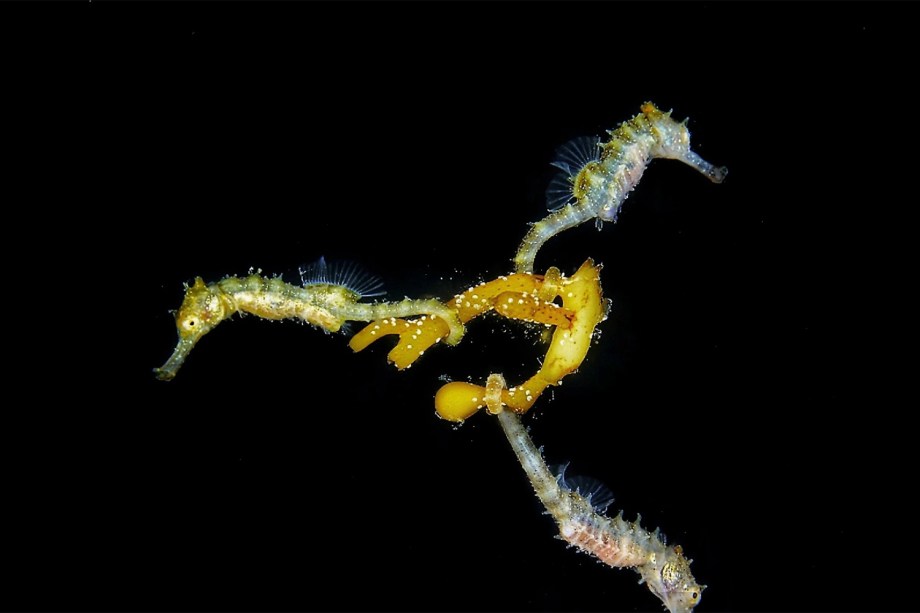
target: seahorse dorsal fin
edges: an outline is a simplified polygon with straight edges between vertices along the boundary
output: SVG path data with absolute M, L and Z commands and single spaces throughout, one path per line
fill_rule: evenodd
M 614 496 L 611 490 L 599 480 L 593 477 L 575 474 L 566 474 L 569 464 L 565 463 L 561 465 L 554 465 L 549 467 L 561 487 L 579 494 L 589 502 L 596 512 L 604 514 L 614 500 Z
M 555 158 L 551 165 L 572 176 L 576 175 L 587 163 L 599 160 L 600 150 L 598 146 L 601 140 L 596 136 L 583 136 L 572 139 L 555 150 Z
M 614 501 L 614 496 L 611 490 L 599 480 L 590 476 L 574 475 L 566 478 L 567 484 L 586 499 L 592 506 L 596 512 L 603 514 Z
M 566 478 L 565 473 L 569 466 L 570 462 L 566 462 L 559 464 L 548 464 L 547 466 L 551 473 L 555 476 L 557 483 L 562 486 L 566 488 Z
M 574 198 L 572 187 L 572 180 L 570 176 L 563 172 L 556 172 L 550 182 L 546 191 L 546 205 L 548 210 L 555 212 L 571 202 Z
M 328 263 L 324 257 L 320 257 L 317 261 L 300 267 L 299 271 L 301 283 L 304 287 L 319 284 L 329 284 L 343 286 L 359 295 L 359 297 L 379 296 L 385 294 L 382 280 L 378 277 L 367 272 L 358 264 L 352 261 L 332 261 Z
M 567 204 L 573 199 L 572 180 L 588 163 L 598 161 L 600 154 L 599 137 L 583 136 L 571 140 L 559 147 L 555 153 L 555 158 L 551 165 L 560 170 L 551 180 L 546 190 L 547 208 L 552 211 L 558 210 Z

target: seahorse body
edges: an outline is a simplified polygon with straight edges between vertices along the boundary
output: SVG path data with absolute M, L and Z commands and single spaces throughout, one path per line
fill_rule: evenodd
M 390 317 L 402 317 L 419 314 L 443 317 L 449 326 L 450 332 L 446 342 L 450 344 L 458 344 L 465 331 L 455 312 L 436 300 L 405 300 L 393 303 L 360 303 L 361 294 L 344 286 L 332 283 L 315 283 L 302 287 L 287 283 L 279 278 L 268 278 L 253 274 L 243 278 L 229 277 L 216 283 L 206 284 L 199 276 L 187 291 L 176 318 L 179 339 L 173 354 L 162 367 L 154 369 L 159 379 L 167 380 L 172 379 L 198 341 L 220 323 L 238 312 L 253 314 L 263 318 L 277 320 L 292 318 L 301 320 L 330 332 L 337 332 L 346 321 L 368 321 Z
M 595 511 L 590 501 L 577 492 L 569 490 L 550 471 L 538 450 L 522 425 L 519 416 L 510 410 L 502 410 L 495 399 L 490 405 L 490 411 L 497 414 L 501 425 L 538 497 L 557 523 L 562 539 L 613 567 L 630 567 L 635 569 L 649 588 L 664 604 L 671 613 L 689 612 L 698 604 L 704 587 L 697 583 L 690 570 L 690 561 L 684 557 L 680 547 L 666 546 L 658 531 L 648 532 L 637 523 L 624 520 L 621 513 L 613 519 Z M 503 380 L 497 386 L 503 388 Z
M 714 166 L 690 150 L 690 135 L 685 122 L 674 122 L 670 112 L 663 113 L 650 101 L 641 106 L 642 112 L 610 132 L 610 140 L 602 145 L 599 156 L 579 169 L 574 169 L 570 178 L 572 202 L 534 224 L 523 240 L 515 257 L 516 272 L 532 272 L 537 252 L 547 240 L 565 230 L 581 224 L 595 218 L 599 227 L 604 221 L 615 222 L 621 206 L 641 178 L 649 162 L 656 157 L 679 160 L 695 168 L 716 183 L 720 183 L 727 174 L 727 168 Z

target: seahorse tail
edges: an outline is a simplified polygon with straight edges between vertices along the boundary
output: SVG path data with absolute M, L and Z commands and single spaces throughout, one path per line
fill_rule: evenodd
M 412 302 L 422 302 L 426 310 L 418 312 L 432 316 L 437 316 L 446 322 L 450 330 L 445 342 L 450 345 L 456 345 L 461 341 L 465 333 L 465 327 L 459 317 L 457 311 L 450 308 L 436 300 L 414 301 Z
M 369 321 L 392 318 L 401 318 L 419 315 L 425 315 L 442 319 L 448 326 L 449 332 L 445 342 L 450 345 L 457 345 L 465 334 L 465 326 L 461 321 L 457 312 L 435 299 L 407 299 L 400 301 L 371 304 L 355 303 L 345 317 L 350 320 Z
M 551 214 L 542 220 L 534 223 L 522 241 L 514 259 L 515 271 L 519 273 L 533 272 L 535 258 L 537 253 L 544 243 L 557 234 L 581 224 L 596 215 L 580 202 L 566 207 Z
M 537 226 L 543 222 L 538 222 L 532 226 L 530 230 L 522 241 L 518 250 L 514 258 L 515 271 L 519 273 L 528 273 L 533 271 L 535 257 L 537 252 L 542 245 L 549 237 L 543 237 L 544 232 Z

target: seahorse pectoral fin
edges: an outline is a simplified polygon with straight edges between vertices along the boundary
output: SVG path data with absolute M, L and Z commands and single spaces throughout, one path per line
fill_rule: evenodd
M 172 354 L 163 366 L 153 369 L 158 380 L 170 380 L 174 378 L 176 374 L 195 345 L 199 337 L 194 337 L 190 338 L 180 338 Z

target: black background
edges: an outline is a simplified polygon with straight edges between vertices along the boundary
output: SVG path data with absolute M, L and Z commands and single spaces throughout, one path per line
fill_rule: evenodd
M 615 225 L 579 227 L 549 241 L 536 258 L 538 272 L 553 264 L 570 274 L 588 256 L 604 264 L 602 282 L 614 308 L 581 370 L 539 402 L 526 421 L 549 461 L 607 482 L 619 508 L 683 546 L 706 590 L 699 610 L 913 610 L 915 461 L 909 397 L 894 392 L 910 362 L 898 356 L 910 347 L 901 304 L 915 277 L 908 254 L 917 127 L 907 87 L 917 71 L 909 8 L 890 4 L 599 3 L 537 4 L 90 4 L 6 6 L 9 169 L 9 210 L 27 215 L 7 224 L 12 265 L 30 269 L 7 291 L 18 317 L 10 319 L 11 388 L 29 394 L 9 410 L 28 419 L 10 431 L 6 505 L 11 513 L 4 608 L 86 610 L 658 610 L 658 603 L 632 572 L 606 568 L 558 541 L 494 420 L 479 414 L 457 429 L 435 417 L 432 398 L 444 377 L 478 381 L 499 370 L 513 383 L 537 370 L 542 350 L 533 332 L 497 319 L 476 320 L 459 348 L 438 347 L 406 373 L 385 364 L 386 341 L 355 356 L 342 335 L 249 317 L 225 323 L 201 342 L 173 382 L 157 382 L 151 373 L 172 351 L 183 282 L 263 271 L 286 274 L 320 257 L 352 261 L 385 280 L 389 298 L 449 295 L 507 271 L 527 223 L 541 218 L 554 148 L 576 136 L 602 134 L 636 113 L 646 99 L 689 119 L 695 151 L 731 173 L 717 186 L 678 162 L 654 161 Z

